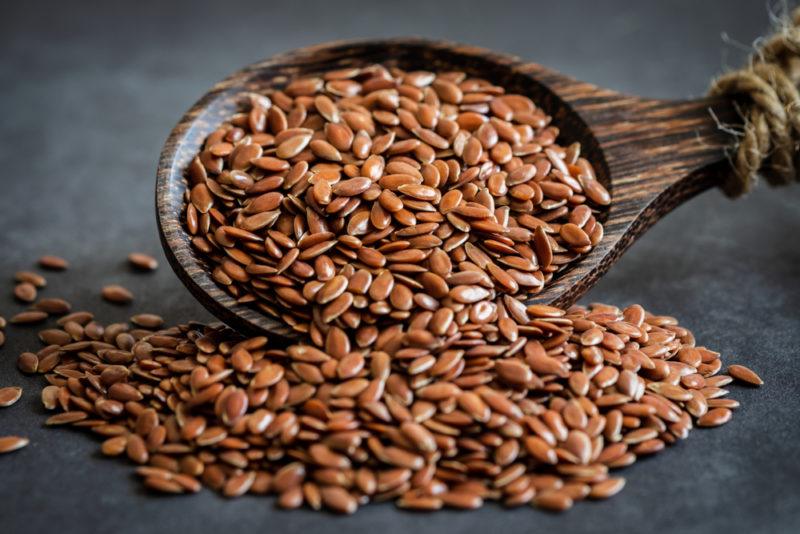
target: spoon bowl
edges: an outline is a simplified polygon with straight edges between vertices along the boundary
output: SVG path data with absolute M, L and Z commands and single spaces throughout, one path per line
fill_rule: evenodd
M 287 80 L 335 69 L 383 63 L 410 70 L 461 70 L 532 98 L 561 130 L 560 138 L 581 144 L 581 153 L 593 164 L 598 180 L 608 189 L 613 202 L 599 216 L 606 232 L 598 245 L 551 280 L 530 302 L 565 306 L 571 304 L 587 291 L 638 237 L 666 213 L 695 194 L 718 183 L 727 169 L 725 150 L 730 140 L 714 121 L 737 122 L 732 104 L 723 100 L 663 101 L 624 95 L 575 80 L 534 63 L 525 63 L 518 58 L 474 47 L 420 39 L 389 40 L 332 43 L 292 51 L 246 67 L 214 86 L 186 113 L 168 137 L 160 157 L 157 174 L 156 203 L 159 233 L 168 261 L 186 287 L 213 314 L 227 324 L 242 331 L 294 338 L 298 334 L 289 326 L 249 305 L 239 303 L 211 278 L 209 265 L 191 248 L 190 237 L 182 225 L 186 169 L 208 135 L 239 110 L 242 92 L 263 92 L 284 85 Z

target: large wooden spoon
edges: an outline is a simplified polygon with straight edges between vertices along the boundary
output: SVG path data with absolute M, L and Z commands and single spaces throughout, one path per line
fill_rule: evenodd
M 541 66 L 480 48 L 418 39 L 334 43 L 296 50 L 244 68 L 213 87 L 186 113 L 167 139 L 158 164 L 156 200 L 159 232 L 169 262 L 191 293 L 219 319 L 240 330 L 292 337 L 296 335 L 290 327 L 246 305 L 239 304 L 213 281 L 206 266 L 193 250 L 181 222 L 185 169 L 202 145 L 204 138 L 238 110 L 242 91 L 262 91 L 285 82 L 288 77 L 302 76 L 345 66 L 362 66 L 377 62 L 394 62 L 404 69 L 459 70 L 482 77 L 513 91 L 528 95 L 551 116 L 567 142 L 580 141 L 583 153 L 593 164 L 599 179 L 611 193 L 612 201 L 604 221 L 605 237 L 592 251 L 558 276 L 531 302 L 569 305 L 586 292 L 638 237 L 662 216 L 699 192 L 717 184 L 729 170 L 725 152 L 731 137 L 719 129 L 717 121 L 736 124 L 738 118 L 730 101 L 704 99 L 676 101 L 650 99 L 626 95 L 575 80 Z

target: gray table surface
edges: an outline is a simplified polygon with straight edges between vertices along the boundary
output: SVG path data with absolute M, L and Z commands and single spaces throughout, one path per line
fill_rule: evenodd
M 413 35 L 451 39 L 513 53 L 599 85 L 635 94 L 665 98 L 703 95 L 712 76 L 742 61 L 741 47 L 769 28 L 764 1 L 581 2 L 431 1 L 363 2 L 342 0 L 310 2 L 96 2 L 5 2 L 0 19 L 0 279 L 0 314 L 9 317 L 21 308 L 10 298 L 12 272 L 30 266 L 43 253 L 63 254 L 75 269 L 49 277 L 48 296 L 61 296 L 116 321 L 135 311 L 161 312 L 168 320 L 208 319 L 208 314 L 191 298 L 163 260 L 157 237 L 153 206 L 154 171 L 161 144 L 178 118 L 209 86 L 240 66 L 288 49 L 332 39 Z M 582 504 L 566 515 L 554 516 L 526 507 L 509 511 L 491 505 L 477 512 L 424 515 L 399 512 L 390 505 L 369 506 L 348 519 L 311 512 L 275 512 L 270 499 L 248 497 L 229 502 L 208 491 L 192 497 L 154 498 L 141 489 L 127 464 L 99 457 L 97 441 L 77 432 L 45 429 L 39 400 L 40 378 L 21 377 L 14 365 L 17 353 L 38 345 L 34 328 L 9 328 L 7 345 L 0 350 L 0 385 L 21 384 L 26 392 L 18 405 L 0 411 L 0 434 L 22 434 L 32 438 L 27 449 L 0 458 L 0 532 L 296 532 L 484 532 L 501 528 L 504 532 L 800 532 L 800 394 L 800 282 L 800 186 L 776 191 L 763 187 L 744 200 L 732 202 L 717 191 L 708 192 L 676 210 L 635 245 L 586 299 L 621 304 L 639 302 L 658 312 L 676 315 L 695 331 L 698 340 L 759 371 L 768 384 L 760 390 L 737 388 L 733 395 L 743 403 L 730 424 L 713 431 L 695 430 L 688 440 L 625 471 L 629 483 L 622 495 L 603 503 Z M 128 310 L 101 303 L 98 288 L 113 281 L 128 285 L 138 297 Z M 150 251 L 162 258 L 162 269 L 151 275 L 130 273 L 123 259 L 132 250 Z M 724 45 L 723 30 L 736 41 Z

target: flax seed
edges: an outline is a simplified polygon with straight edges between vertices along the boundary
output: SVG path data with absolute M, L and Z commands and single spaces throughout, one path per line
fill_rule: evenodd
M 13 386 L 11 387 L 4 387 L 0 388 L 0 407 L 8 407 L 12 405 L 18 401 L 22 394 L 22 388 Z
M 134 268 L 141 271 L 152 271 L 158 268 L 158 261 L 151 256 L 144 253 L 134 252 L 128 255 L 127 259 L 130 265 Z
M 0 454 L 11 452 L 18 450 L 28 445 L 29 442 L 28 438 L 16 436 L 0 436 Z
M 107 285 L 102 290 L 102 297 L 109 302 L 116 304 L 125 304 L 130 303 L 133 299 L 133 294 L 127 289 L 119 285 Z
M 38 263 L 41 267 L 45 269 L 59 271 L 64 270 L 68 268 L 68 262 L 64 259 L 60 257 L 50 255 L 46 255 L 39 258 Z

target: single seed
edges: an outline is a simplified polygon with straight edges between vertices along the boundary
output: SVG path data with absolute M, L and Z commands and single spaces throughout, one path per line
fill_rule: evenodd
M 15 281 L 19 283 L 29 283 L 40 289 L 46 286 L 47 282 L 45 278 L 40 274 L 29 271 L 18 271 L 15 275 Z
M 158 265 L 158 261 L 151 256 L 144 253 L 134 252 L 128 255 L 128 261 L 131 266 L 138 270 L 145 271 L 151 271 L 157 269 Z
M 18 450 L 28 445 L 29 439 L 24 437 L 14 436 L 0 436 L 0 454 L 6 453 Z
M 765 382 L 753 371 L 745 366 L 733 364 L 728 367 L 728 374 L 734 378 L 749 385 L 756 386 L 761 386 Z
M 60 257 L 51 255 L 46 255 L 39 258 L 38 263 L 41 267 L 46 269 L 59 271 L 64 270 L 68 268 L 68 262 L 64 259 Z
M 0 407 L 8 407 L 12 405 L 18 401 L 22 394 L 22 388 L 14 386 L 9 387 L 4 387 L 0 388 Z
M 731 409 L 719 407 L 711 409 L 697 420 L 697 425 L 701 427 L 715 427 L 727 423 L 732 417 Z
M 19 313 L 13 316 L 10 321 L 13 324 L 31 324 L 40 323 L 44 321 L 48 316 L 48 312 L 34 310 L 32 311 L 27 311 Z
M 126 304 L 131 302 L 134 298 L 132 293 L 124 287 L 119 285 L 109 285 L 102 288 L 102 297 L 109 302 L 116 304 Z
M 19 300 L 23 302 L 30 303 L 36 300 L 37 295 L 37 291 L 35 286 L 28 282 L 23 282 L 16 285 L 14 289 L 14 296 Z

